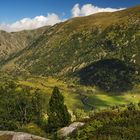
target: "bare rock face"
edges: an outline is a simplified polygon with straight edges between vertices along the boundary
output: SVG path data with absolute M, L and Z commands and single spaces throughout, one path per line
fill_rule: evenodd
M 19 132 L 4 131 L 0 131 L 0 140 L 49 140 L 49 139 L 44 138 L 37 136 L 25 133 Z
M 59 138 L 67 137 L 69 135 L 73 132 L 78 128 L 84 125 L 84 123 L 80 122 L 75 122 L 73 123 L 67 127 L 65 127 L 61 129 L 57 132 Z

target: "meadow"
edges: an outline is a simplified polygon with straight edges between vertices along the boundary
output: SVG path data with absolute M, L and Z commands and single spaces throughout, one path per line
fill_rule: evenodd
M 88 87 L 71 83 L 67 83 L 63 81 L 50 77 L 44 78 L 46 77 L 32 77 L 25 80 L 20 80 L 19 79 L 18 84 L 22 85 L 36 89 L 40 89 L 45 96 L 47 101 L 48 102 L 52 92 L 53 89 L 55 85 L 56 86 L 59 88 L 65 99 L 65 104 L 68 106 L 69 110 L 73 111 L 76 109 L 80 109 L 85 111 L 86 112 L 96 109 L 98 110 L 113 106 L 122 106 L 130 103 L 130 102 L 134 103 L 138 103 L 140 100 L 140 85 L 135 85 L 133 89 L 129 91 L 123 93 L 117 94 L 119 95 L 114 95 L 114 93 L 107 93 L 98 89 L 95 87 L 88 86 Z

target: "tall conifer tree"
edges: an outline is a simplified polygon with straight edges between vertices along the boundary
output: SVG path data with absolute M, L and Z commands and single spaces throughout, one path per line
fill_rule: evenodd
M 54 131 L 58 129 L 59 128 L 64 127 L 70 123 L 71 119 L 71 117 L 67 109 L 66 105 L 64 105 L 64 98 L 62 94 L 60 92 L 58 88 L 59 87 L 55 87 L 52 94 L 51 98 L 49 102 L 49 109 L 48 116 L 49 116 L 48 120 L 48 124 L 49 130 Z

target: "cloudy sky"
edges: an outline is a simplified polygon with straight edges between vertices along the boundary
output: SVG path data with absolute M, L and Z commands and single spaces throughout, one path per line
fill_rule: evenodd
M 4 30 L 9 32 L 14 31 L 18 31 L 26 29 L 26 30 L 31 29 L 33 29 L 47 25 L 53 25 L 73 17 L 84 16 L 100 12 L 113 12 L 118 10 L 122 10 L 122 9 L 140 4 L 140 0 L 1 0 L 0 7 L 0 30 Z

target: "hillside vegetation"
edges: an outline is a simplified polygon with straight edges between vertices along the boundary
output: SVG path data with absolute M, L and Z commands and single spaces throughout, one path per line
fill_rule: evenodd
M 140 6 L 136 7 L 117 12 L 111 13 L 102 13 L 91 15 L 92 16 L 74 18 L 62 23 L 54 25 L 47 30 L 24 51 L 19 53 L 18 54 L 16 59 L 10 59 L 10 65 L 8 62 L 7 65 L 17 66 L 19 71 L 21 71 L 24 69 L 30 73 L 36 75 L 51 76 L 49 75 L 56 76 L 69 76 L 74 72 L 92 63 L 102 59 L 117 59 L 131 62 L 139 66 L 140 50 L 139 46 L 140 42 L 139 37 L 140 39 L 140 12 L 139 14 Z
M 68 139 L 72 139 L 82 140 L 86 139 L 117 140 L 124 139 L 131 140 L 140 138 L 139 132 L 140 132 L 139 122 L 140 114 L 140 6 L 129 8 L 124 10 L 111 13 L 100 13 L 84 17 L 73 18 L 64 22 L 51 26 L 42 27 L 42 28 L 30 31 L 25 31 L 9 33 L 0 30 L 0 117 L 0 130 L 21 131 L 53 139 L 58 138 L 56 132 L 60 126 L 66 126 L 69 122 L 82 121 L 86 124 L 81 128 L 75 131 Z M 51 122 L 54 126 L 58 123 L 58 127 L 55 128 L 53 134 L 51 128 L 47 125 Z M 68 121 L 62 125 L 60 120 L 67 121 L 63 118 L 68 118 Z M 55 104 L 56 97 L 59 97 L 58 104 Z M 48 122 L 48 115 L 50 119 L 53 115 L 53 120 Z M 55 86 L 57 90 L 52 93 Z M 59 122 L 56 118 L 60 118 Z M 55 109 L 53 105 L 57 106 Z M 60 113 L 61 111 L 66 113 Z
M 45 27 L 35 30 L 28 31 L 14 32 L 9 33 L 4 31 L 0 31 L 0 60 L 1 58 L 0 63 L 2 63 L 5 61 L 3 60 L 8 60 L 8 58 L 15 54 L 24 49 L 28 46 L 44 32 L 48 27 Z
M 138 105 L 130 104 L 125 108 L 115 108 L 111 110 L 105 110 L 99 113 L 95 113 L 91 118 L 91 119 L 86 121 L 86 125 L 73 134 L 71 140 L 87 140 L 85 139 L 92 140 L 136 140 L 140 139 L 140 123 L 139 125 L 140 120 L 139 115 L 140 117 L 139 103 Z

